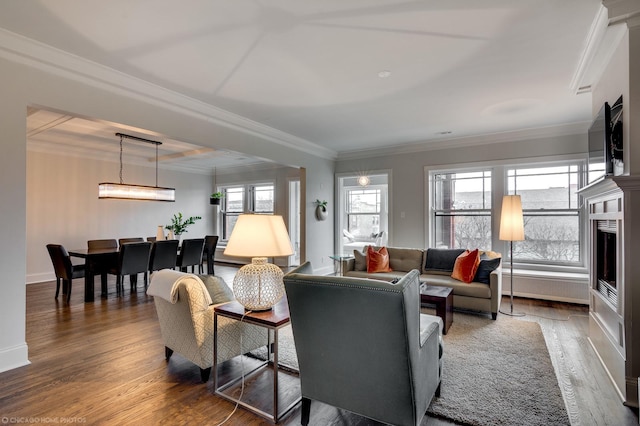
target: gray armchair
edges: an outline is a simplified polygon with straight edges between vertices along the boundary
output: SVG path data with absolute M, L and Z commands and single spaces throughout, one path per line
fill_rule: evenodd
M 420 314 L 419 275 L 417 270 L 410 271 L 395 284 L 372 279 L 311 275 L 311 266 L 308 262 L 283 277 L 285 285 L 299 365 L 302 397 L 302 425 L 308 425 L 311 400 L 317 400 L 381 422 L 397 425 L 419 425 L 434 395 L 439 397 L 441 377 L 441 349 L 442 321 L 438 317 Z

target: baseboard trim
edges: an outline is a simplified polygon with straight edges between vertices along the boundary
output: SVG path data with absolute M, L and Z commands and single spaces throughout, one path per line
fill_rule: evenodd
M 0 351 L 0 373 L 31 364 L 28 358 L 28 347 L 26 343 L 16 346 L 10 347 Z

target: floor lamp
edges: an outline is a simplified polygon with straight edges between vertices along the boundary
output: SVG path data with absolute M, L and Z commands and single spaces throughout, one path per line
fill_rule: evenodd
M 510 312 L 503 312 L 501 309 L 500 313 L 512 316 L 524 316 L 524 313 L 513 313 L 513 241 L 524 241 L 524 229 L 522 207 L 520 195 L 507 195 L 503 197 L 500 225 L 499 239 L 503 241 L 510 241 L 510 276 L 511 284 L 510 307 Z

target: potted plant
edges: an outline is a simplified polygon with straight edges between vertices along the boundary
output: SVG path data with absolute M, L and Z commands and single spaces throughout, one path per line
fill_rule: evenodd
M 327 217 L 327 201 L 325 200 L 320 201 L 322 200 L 317 199 L 315 202 L 316 206 L 316 218 L 320 221 L 324 221 Z
M 210 195 L 210 204 L 213 205 L 219 205 L 223 196 L 223 193 L 221 192 L 215 192 Z
M 184 220 L 181 212 L 177 213 L 179 214 L 174 214 L 171 220 L 171 224 L 164 227 L 168 230 L 176 237 L 174 238 L 180 239 L 180 237 L 183 233 L 187 232 L 187 228 L 189 225 L 193 225 L 196 221 L 202 218 L 199 216 L 192 216 Z

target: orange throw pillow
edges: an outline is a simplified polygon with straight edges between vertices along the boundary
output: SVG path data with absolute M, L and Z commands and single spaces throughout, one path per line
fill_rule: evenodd
M 451 277 L 460 281 L 467 283 L 472 282 L 475 276 L 477 270 L 480 263 L 479 250 L 476 249 L 472 251 L 467 250 L 458 256 L 455 262 L 453 271 Z
M 391 272 L 392 270 L 389 265 L 389 256 L 386 247 L 381 247 L 377 252 L 371 245 L 367 249 L 367 273 L 386 272 Z

